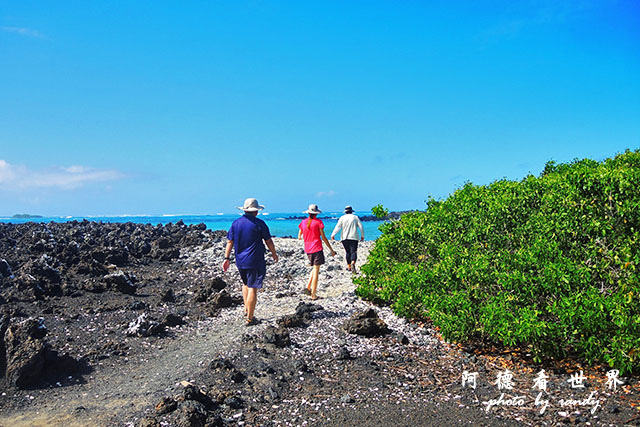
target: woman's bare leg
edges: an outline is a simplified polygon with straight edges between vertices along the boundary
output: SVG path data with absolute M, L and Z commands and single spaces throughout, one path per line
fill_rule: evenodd
M 307 286 L 307 288 L 310 292 L 312 288 L 312 286 L 314 275 L 314 268 L 312 265 L 312 269 L 310 272 L 309 280 Z
M 316 291 L 317 293 L 317 288 L 319 276 L 319 272 L 320 266 L 318 265 L 314 265 L 312 269 L 311 286 L 311 296 L 312 300 L 317 298 Z

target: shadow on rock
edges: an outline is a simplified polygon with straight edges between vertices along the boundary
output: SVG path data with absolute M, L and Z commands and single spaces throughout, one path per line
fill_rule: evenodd
M 9 319 L 6 315 L 0 318 L 0 332 L 3 338 L 0 348 L 0 381 L 4 382 L 7 386 L 22 389 L 34 389 L 59 379 L 65 378 L 72 374 L 87 374 L 90 370 L 86 362 L 78 360 L 66 353 L 62 354 L 51 348 L 44 338 L 48 332 L 43 319 L 29 318 L 25 319 L 17 318 Z

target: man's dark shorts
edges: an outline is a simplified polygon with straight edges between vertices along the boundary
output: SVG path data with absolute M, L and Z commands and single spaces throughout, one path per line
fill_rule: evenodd
M 325 263 L 325 259 L 323 251 L 322 250 L 317 252 L 308 254 L 307 255 L 311 266 L 318 265 L 322 265 Z
M 262 286 L 266 271 L 266 265 L 262 267 L 254 269 L 238 269 L 243 282 L 247 286 L 251 288 L 260 289 L 262 288 Z

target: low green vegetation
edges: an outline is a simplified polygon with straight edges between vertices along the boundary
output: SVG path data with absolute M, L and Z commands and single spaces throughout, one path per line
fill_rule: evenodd
M 640 368 L 640 151 L 629 151 L 601 162 L 585 159 L 566 164 L 548 163 L 539 177 L 530 175 L 520 181 L 501 180 L 485 186 L 467 184 L 442 201 L 428 199 L 426 210 L 403 215 L 401 219 L 381 225 L 382 233 L 357 279 L 357 294 L 364 298 L 391 305 L 396 313 L 411 318 L 430 318 L 446 339 L 461 342 L 480 340 L 527 349 L 539 360 L 550 357 L 579 356 L 590 362 L 603 362 L 625 373 Z
M 387 217 L 388 217 L 389 213 L 388 209 L 384 208 L 382 204 L 379 204 L 371 208 L 372 215 L 373 214 L 376 218 L 383 219 Z

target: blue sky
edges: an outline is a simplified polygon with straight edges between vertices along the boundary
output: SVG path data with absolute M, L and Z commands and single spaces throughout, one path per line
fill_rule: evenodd
M 255 196 L 272 212 L 302 211 L 312 202 L 327 210 L 340 210 L 346 203 L 365 211 L 379 202 L 393 210 L 424 208 L 426 196 L 445 197 L 466 181 L 483 184 L 502 178 L 519 179 L 529 173 L 539 174 L 547 160 L 562 162 L 585 157 L 601 159 L 640 145 L 640 3 L 634 0 L 546 1 L 322 1 L 58 1 L 1 0 L 0 7 L 0 216 L 23 212 L 46 215 L 151 214 L 232 212 L 246 197 Z

